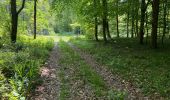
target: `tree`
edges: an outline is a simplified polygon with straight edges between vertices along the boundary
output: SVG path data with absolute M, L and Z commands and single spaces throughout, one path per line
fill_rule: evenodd
M 96 13 L 97 8 L 97 4 L 96 0 L 93 1 L 94 5 L 94 10 L 95 16 L 94 14 L 95 26 L 95 38 L 97 42 L 98 40 L 98 24 L 97 11 Z
M 18 21 L 18 17 L 20 13 L 23 9 L 25 5 L 25 0 L 22 1 L 22 5 L 20 9 L 17 11 L 17 5 L 16 0 L 12 0 L 10 1 L 11 7 L 11 24 L 12 28 L 11 33 L 11 42 L 14 43 L 16 42 L 17 36 Z
M 130 13 L 129 9 L 128 9 L 127 10 L 126 14 L 127 12 L 127 20 L 126 24 L 127 22 L 126 26 L 127 34 L 127 39 L 129 36 L 129 18 L 130 20 L 129 16 L 130 18 Z M 128 8 L 129 8 L 130 4 L 129 0 L 127 2 L 127 8 Z
M 139 34 L 140 44 L 143 44 L 144 34 L 144 29 L 145 17 L 146 7 L 145 0 L 142 0 L 141 5 L 141 13 L 140 26 L 140 33 Z
M 36 30 L 36 21 L 37 9 L 37 0 L 34 0 L 34 39 L 36 39 L 36 33 L 37 35 Z
M 119 0 L 117 0 L 116 3 L 116 21 L 117 33 L 117 37 L 119 37 Z
M 107 42 L 106 32 L 107 30 L 107 0 L 102 0 L 103 8 L 103 14 L 102 18 L 103 24 L 103 37 L 105 42 Z
M 146 5 L 146 1 L 144 0 L 142 0 L 141 3 L 141 14 L 140 25 L 140 29 L 139 36 L 140 44 L 143 44 L 144 40 L 144 25 L 146 17 L 146 15 L 147 7 L 150 2 L 150 0 L 149 0 L 147 4 Z
M 167 16 L 167 2 L 168 4 L 167 0 L 164 0 L 163 5 L 163 32 L 162 39 L 162 43 L 163 45 L 165 34 L 166 34 L 167 22 L 167 18 L 166 20 Z
M 159 5 L 160 1 L 158 0 L 153 0 L 152 5 L 152 28 L 151 39 L 151 43 L 153 48 L 157 48 L 157 33 L 158 21 L 159 9 Z

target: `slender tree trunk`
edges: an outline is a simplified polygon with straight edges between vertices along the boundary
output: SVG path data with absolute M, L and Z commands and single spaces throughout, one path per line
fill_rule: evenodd
M 36 18 L 37 14 L 37 0 L 34 0 L 34 39 L 36 39 L 36 33 L 37 35 L 36 29 L 37 31 L 36 26 L 37 22 Z
M 140 36 L 137 34 L 139 33 L 138 29 L 139 31 L 138 22 L 138 17 L 136 20 L 136 33 L 135 31 L 136 37 Z
M 166 19 L 169 23 L 169 7 L 167 5 L 167 17 Z M 170 39 L 170 28 L 168 26 L 167 31 L 168 34 Z
M 95 18 L 95 38 L 97 42 L 98 40 L 98 20 L 96 16 Z
M 162 41 L 162 45 L 164 43 L 164 39 L 166 32 L 167 27 L 166 29 L 167 23 L 166 17 L 167 15 L 167 11 L 166 13 L 167 9 L 167 0 L 164 0 L 164 2 L 163 6 L 164 10 L 163 23 L 163 30 Z
M 107 41 L 106 32 L 107 28 L 106 30 L 107 22 L 105 18 L 103 18 L 103 38 L 106 43 Z
M 152 16 L 152 31 L 151 36 L 152 34 L 151 38 L 152 36 L 151 40 L 151 43 L 153 48 L 157 48 L 157 33 L 158 21 L 159 9 L 159 5 L 160 1 L 158 0 L 154 0 L 152 6 L 152 11 L 153 9 Z
M 117 37 L 121 37 L 119 35 L 119 18 L 117 13 L 116 17 L 116 21 L 117 29 Z
M 144 39 L 144 29 L 145 17 L 146 7 L 145 0 L 142 0 L 141 5 L 141 17 L 140 21 L 141 19 L 140 24 L 140 31 L 139 36 L 140 44 L 143 44 L 144 42 L 143 43 Z
M 134 25 L 135 27 L 134 20 L 134 16 L 132 15 L 133 16 L 132 19 L 132 25 L 131 34 L 131 38 L 134 38 Z
M 98 40 L 98 24 L 97 11 L 96 13 L 97 8 L 97 4 L 96 0 L 93 1 L 94 5 L 94 10 L 95 16 L 94 14 L 95 19 L 94 17 L 95 23 L 95 38 L 97 42 Z
M 17 10 L 16 1 L 17 0 L 11 0 L 11 18 L 12 16 L 11 21 L 12 28 L 11 33 L 11 42 L 14 43 L 16 42 L 17 36 L 18 20 L 18 16 L 16 8 Z
M 147 35 L 146 36 L 146 43 L 148 43 L 149 32 L 148 23 L 148 13 L 146 11 L 146 27 L 145 25 L 146 29 L 147 34 L 146 32 Z
M 107 29 L 107 0 L 102 0 L 103 6 L 103 38 L 106 43 L 107 41 L 106 33 Z
M 116 20 L 117 32 L 117 37 L 121 37 L 119 35 L 119 14 L 118 16 L 119 10 L 119 1 L 117 0 L 116 6 L 117 6 L 116 10 L 117 8 L 116 13 Z
M 138 25 L 139 21 L 139 15 L 138 11 L 139 13 L 139 8 L 137 8 L 136 21 L 136 30 L 135 34 L 136 32 L 136 37 L 140 36 L 139 35 L 139 29 Z
M 107 36 L 111 41 L 111 37 L 109 27 L 109 22 L 107 20 Z
M 18 21 L 18 16 L 19 14 L 23 9 L 25 5 L 25 0 L 22 1 L 22 5 L 20 9 L 17 11 L 17 7 L 16 0 L 10 0 L 11 8 L 11 28 L 12 26 L 11 35 L 11 43 L 15 43 L 17 39 L 17 35 Z
M 127 39 L 129 36 L 129 10 L 127 13 Z
M 135 10 L 134 9 L 135 5 L 133 1 L 132 3 L 131 12 L 132 16 L 131 25 L 132 25 L 131 32 L 131 38 L 134 38 L 134 32 L 135 20 L 134 22 L 135 18 L 135 13 L 134 12 Z

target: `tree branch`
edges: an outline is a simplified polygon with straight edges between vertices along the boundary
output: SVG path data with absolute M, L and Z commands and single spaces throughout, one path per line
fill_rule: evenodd
M 19 14 L 23 9 L 25 5 L 25 1 L 27 0 L 23 0 L 21 8 L 18 10 L 17 14 Z

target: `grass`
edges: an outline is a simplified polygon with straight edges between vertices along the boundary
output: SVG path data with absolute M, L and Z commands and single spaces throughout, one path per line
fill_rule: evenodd
M 71 42 L 75 44 L 78 47 L 94 56 L 97 60 L 99 62 L 103 64 L 108 66 L 113 73 L 119 75 L 126 80 L 131 82 L 141 89 L 145 95 L 151 95 L 151 96 L 156 93 L 166 98 L 170 98 L 169 96 L 170 92 L 170 67 L 169 69 L 170 61 L 170 48 L 166 48 L 166 47 L 155 50 L 151 49 L 145 45 L 141 46 L 142 45 L 138 45 L 137 40 L 133 39 L 127 39 L 121 38 L 123 39 L 113 39 L 115 40 L 106 44 L 100 41 L 101 42 L 96 42 L 91 40 L 81 39 L 72 39 Z
M 7 41 L 3 42 L 5 41 L 0 40 L 2 44 L 0 48 L 0 92 L 0 99 L 4 99 L 5 98 L 11 100 L 18 100 L 22 99 L 23 100 L 28 99 L 29 96 L 36 84 L 39 84 L 39 70 L 40 66 L 44 63 L 48 56 L 49 52 L 50 51 L 51 51 L 54 45 L 54 44 L 53 40 L 44 37 L 40 37 L 35 40 L 34 41 L 31 37 L 25 36 L 21 36 L 20 38 L 19 36 L 17 43 L 13 44 Z
M 106 87 L 104 82 L 100 76 L 94 71 L 91 68 L 91 67 L 86 64 L 83 59 L 81 59 L 79 55 L 70 48 L 65 42 L 61 41 L 59 44 L 60 49 L 62 52 L 62 58 L 60 60 L 61 72 L 61 79 L 62 83 L 60 97 L 61 95 L 60 99 L 62 100 L 67 97 L 64 96 L 70 95 L 68 87 L 69 88 L 71 87 L 69 83 L 69 82 L 79 80 L 81 80 L 85 82 L 85 84 L 87 84 L 91 86 L 95 93 L 98 97 L 105 95 L 106 95 Z M 67 70 L 74 70 L 75 73 L 71 76 L 70 77 L 66 77 L 70 73 L 67 73 Z

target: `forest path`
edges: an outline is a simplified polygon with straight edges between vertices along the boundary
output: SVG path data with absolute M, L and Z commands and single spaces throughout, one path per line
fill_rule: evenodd
M 57 100 L 59 99 L 60 85 L 60 80 L 58 75 L 60 66 L 58 65 L 58 61 L 60 57 L 59 48 L 58 50 L 57 42 L 55 42 L 55 45 L 51 53 L 50 54 L 49 58 L 42 68 L 41 67 L 40 73 L 41 71 L 41 77 L 43 81 L 42 85 L 37 87 L 36 91 L 35 96 L 30 99 L 33 100 Z
M 94 70 L 102 77 L 105 82 L 106 86 L 111 90 L 113 89 L 114 90 L 122 92 L 126 92 L 127 93 L 124 99 L 127 100 L 148 100 L 148 97 L 146 97 L 141 93 L 140 89 L 138 89 L 131 84 L 132 83 L 126 82 L 119 77 L 120 76 L 114 75 L 113 75 L 111 71 L 108 68 L 108 67 L 102 65 L 97 62 L 92 56 L 92 55 L 89 54 L 80 49 L 71 43 L 68 43 L 68 44 L 73 50 L 79 54 L 82 59 L 84 59 L 85 62 L 91 66 L 93 70 Z
M 50 54 L 50 56 L 46 63 L 41 69 L 41 78 L 43 79 L 43 83 L 41 86 L 37 87 L 36 91 L 35 96 L 30 99 L 33 100 L 60 100 L 62 85 L 63 85 L 61 76 L 61 72 L 63 73 L 64 77 L 63 77 L 66 83 L 66 85 L 70 85 L 71 86 L 67 88 L 63 87 L 71 94 L 68 96 L 66 96 L 67 100 L 108 100 L 108 98 L 107 97 L 98 99 L 95 97 L 94 92 L 89 85 L 90 84 L 84 84 L 84 80 L 82 80 L 78 73 L 78 66 L 81 66 L 78 62 L 74 63 L 66 64 L 66 66 L 60 65 L 61 61 L 59 60 L 62 59 L 63 53 L 57 45 L 55 42 L 55 46 Z M 105 83 L 105 84 L 109 90 L 114 90 L 122 92 L 127 92 L 127 95 L 125 96 L 125 100 L 147 100 L 148 98 L 143 96 L 139 89 L 137 89 L 131 84 L 123 80 L 118 76 L 112 74 L 112 73 L 107 67 L 100 64 L 89 54 L 78 48 L 74 45 L 71 43 L 67 43 L 71 49 L 73 49 L 74 52 L 81 57 L 83 61 L 91 67 L 97 74 L 101 76 Z M 66 55 L 69 55 L 69 51 L 68 54 Z
M 40 70 L 41 75 L 41 79 L 43 80 L 42 84 L 36 88 L 35 93 L 31 99 L 32 100 L 62 100 L 60 99 L 69 100 L 96 100 L 95 94 L 89 85 L 84 83 L 84 81 L 80 75 L 79 73 L 80 73 L 78 69 L 78 63 L 73 65 L 72 63 L 69 63 L 64 60 L 66 59 L 64 56 L 66 52 L 66 54 L 69 53 L 61 50 L 63 49 L 59 47 L 60 42 L 59 44 L 58 40 L 56 43 L 55 41 L 55 45 L 49 56 L 49 58 L 47 61 Z M 62 62 L 63 59 L 65 63 Z M 68 92 L 70 93 L 67 93 Z

